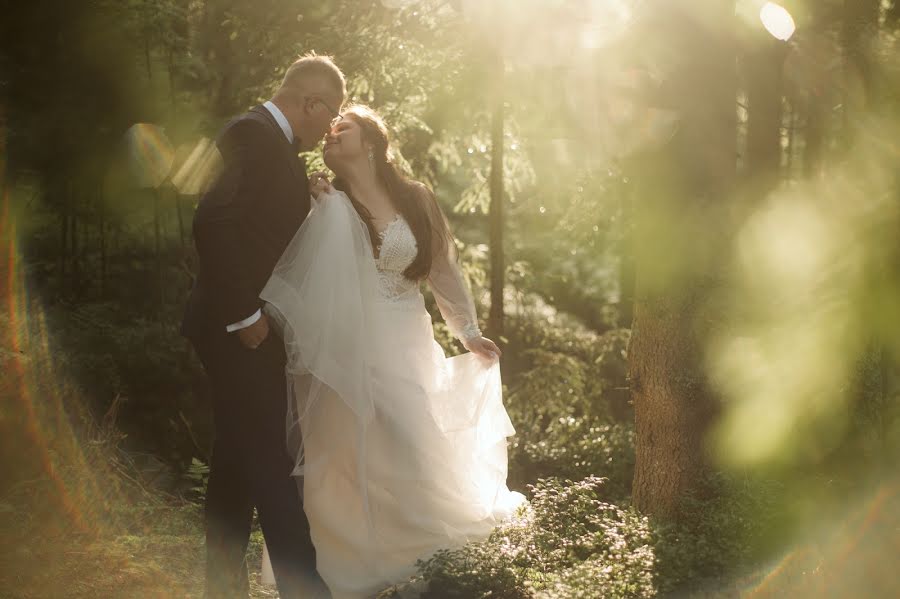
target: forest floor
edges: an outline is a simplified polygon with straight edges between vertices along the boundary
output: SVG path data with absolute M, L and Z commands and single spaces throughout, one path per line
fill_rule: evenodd
M 21 511 L 24 507 L 0 502 L 0 535 L 4 539 L 0 549 L 0 595 L 5 599 L 31 599 L 70 598 L 75 599 L 130 598 L 202 598 L 204 585 L 204 541 L 202 527 L 202 507 L 194 503 L 168 499 L 120 506 L 109 511 L 112 520 L 86 528 L 72 526 L 67 514 L 36 518 L 35 514 Z M 255 526 L 248 554 L 252 598 L 269 598 L 279 596 L 273 588 L 259 584 L 262 549 L 262 532 Z
M 203 558 L 202 507 L 197 503 L 166 496 L 155 496 L 137 487 L 115 489 L 100 510 L 48 499 L 58 492 L 65 476 L 47 477 L 19 484 L 0 498 L 0 597 L 7 599 L 71 598 L 76 599 L 202 598 L 203 590 Z M 896 487 L 884 487 L 843 522 L 822 522 L 822 529 L 829 531 L 812 542 L 799 543 L 781 557 L 738 578 L 701 585 L 676 596 L 697 599 L 808 597 L 890 597 L 897 587 L 893 564 L 900 551 L 900 496 Z M 276 589 L 259 584 L 263 536 L 255 525 L 248 555 L 252 598 L 277 598 Z
M 159 484 L 137 458 L 121 449 L 122 433 L 116 429 L 114 412 L 97 420 L 70 407 L 79 403 L 63 399 L 72 393 L 72 386 L 58 383 L 51 369 L 38 367 L 39 354 L 29 354 L 14 335 L 11 343 L 0 343 L 0 462 L 3 466 L 0 491 L 0 599 L 153 599 L 202 597 L 204 584 L 204 540 L 201 502 L 162 489 L 185 488 L 170 472 L 167 484 Z M 735 568 L 748 575 L 699 585 L 676 596 L 708 599 L 782 597 L 895 597 L 900 589 L 895 563 L 900 551 L 900 487 L 895 472 L 882 483 L 845 496 L 857 498 L 835 506 L 833 510 L 814 510 L 823 517 L 805 524 L 803 538 L 764 565 Z M 263 539 L 257 525 L 253 532 L 248 556 L 252 598 L 278 597 L 275 589 L 259 585 Z M 0 333 L 4 333 L 4 315 L 0 312 Z

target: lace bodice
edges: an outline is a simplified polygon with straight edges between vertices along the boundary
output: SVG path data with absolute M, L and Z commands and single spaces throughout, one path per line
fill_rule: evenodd
M 419 295 L 419 283 L 406 278 L 403 273 L 415 259 L 418 252 L 417 241 L 407 222 L 399 214 L 379 234 L 378 254 L 375 260 L 380 294 L 384 301 L 399 303 L 416 299 Z M 439 309 L 452 333 L 458 338 L 464 340 L 481 335 L 477 320 L 474 303 L 465 281 L 454 258 L 455 252 L 451 250 L 451 255 L 436 256 L 427 280 L 436 300 Z
M 376 261 L 376 266 L 378 274 L 379 290 L 383 298 L 390 301 L 399 301 L 411 294 L 412 290 L 418 291 L 418 284 L 404 277 L 403 273 L 415 259 L 418 251 L 417 243 L 414 235 L 404 219 L 398 214 L 396 218 L 388 224 L 386 228 L 379 233 L 378 254 Z

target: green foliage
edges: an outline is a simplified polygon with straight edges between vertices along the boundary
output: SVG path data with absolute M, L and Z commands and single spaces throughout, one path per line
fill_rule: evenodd
M 510 464 L 509 481 L 514 486 L 541 476 L 555 476 L 571 478 L 577 480 L 593 474 L 604 476 L 607 480 L 607 488 L 609 495 L 619 501 L 630 495 L 634 466 L 634 431 L 630 426 L 618 424 L 600 424 L 581 417 L 562 417 L 547 428 L 544 434 L 514 438 L 509 449 Z
M 209 471 L 209 465 L 196 458 L 192 458 L 190 465 L 185 473 L 185 478 L 192 482 L 193 486 L 189 489 L 199 497 L 205 497 L 208 485 Z
M 515 373 L 523 373 L 511 388 L 507 403 L 514 410 L 521 410 L 529 423 L 533 423 L 535 430 L 543 429 L 560 416 L 581 416 L 598 421 L 629 420 L 629 411 L 623 403 L 623 391 L 627 390 L 626 353 L 630 330 L 618 329 L 599 334 L 584 327 L 570 317 L 535 299 L 536 305 L 520 309 L 508 322 L 507 345 L 514 349 L 509 358 L 509 368 Z
M 585 364 L 597 367 L 600 373 L 600 378 L 607 377 L 618 383 L 623 381 L 626 371 L 626 351 L 631 331 L 627 329 L 616 329 L 600 334 L 586 327 L 578 320 L 532 296 L 523 298 L 516 312 L 509 317 L 507 336 L 510 344 L 529 349 L 539 349 L 573 356 Z
M 531 500 L 512 520 L 497 528 L 485 542 L 471 543 L 460 549 L 441 551 L 419 565 L 419 586 L 426 585 L 425 599 L 458 599 L 480 597 L 508 599 L 544 599 L 653 597 L 658 594 L 679 593 L 706 583 L 713 588 L 759 559 L 764 537 L 776 523 L 780 488 L 736 479 L 713 479 L 708 482 L 720 495 L 710 499 L 685 498 L 684 515 L 678 522 L 658 523 L 638 514 L 633 508 L 621 507 L 609 499 L 612 494 L 604 479 L 590 476 L 578 482 L 556 479 L 542 479 L 530 488 Z
M 91 398 L 86 408 L 103 415 L 115 403 L 119 428 L 128 436 L 130 447 L 149 450 L 179 470 L 195 455 L 206 455 L 210 440 L 207 409 L 202 393 L 191 395 L 199 369 L 185 339 L 179 335 L 177 318 L 171 315 L 163 322 L 147 319 L 121 304 L 108 302 L 84 302 L 78 305 L 60 305 L 47 310 L 47 326 L 53 331 L 52 348 L 57 379 L 78 388 L 79 396 Z
M 634 512 L 604 501 L 604 479 L 589 477 L 577 483 L 555 479 L 540 480 L 533 486 L 531 504 L 520 511 L 517 518 L 495 530 L 488 540 L 453 551 L 442 551 L 420 565 L 420 573 L 429 584 L 424 597 L 438 599 L 485 597 L 505 599 L 546 598 L 581 596 L 649 597 L 654 595 L 652 536 L 648 521 Z M 582 595 L 570 595 L 576 589 Z
M 179 335 L 176 322 L 169 321 L 162 323 L 144 318 L 136 318 L 119 304 L 106 302 L 81 303 L 77 306 L 62 306 L 50 315 L 50 325 L 66 350 L 62 356 L 68 369 L 85 389 L 98 398 L 111 398 L 118 394 L 134 397 L 176 392 L 189 386 L 188 372 L 185 368 L 188 356 L 184 339 Z
M 510 481 L 514 486 L 545 477 L 557 477 L 579 480 L 592 474 L 607 478 L 607 488 L 617 499 L 629 496 L 634 464 L 633 434 L 627 390 L 625 354 L 629 337 L 628 330 L 613 330 L 601 335 L 587 330 L 552 310 L 542 315 L 539 309 L 527 309 L 510 319 L 509 347 L 526 348 L 512 353 L 506 364 L 505 376 L 510 381 L 505 403 L 517 432 L 510 445 Z
M 534 275 L 530 290 L 540 294 L 556 307 L 574 315 L 597 331 L 630 325 L 611 307 L 627 300 L 628 289 L 623 288 L 622 273 L 630 250 L 626 242 L 631 225 L 629 218 L 631 195 L 629 180 L 613 165 L 598 168 L 570 169 L 569 178 L 527 197 L 514 206 L 516 258 L 529 264 Z M 539 181 L 554 180 L 553 174 L 542 172 Z
M 722 578 L 754 563 L 777 547 L 778 540 L 785 533 L 779 520 L 784 516 L 784 488 L 773 481 L 754 481 L 749 479 L 711 475 L 704 483 L 706 498 L 691 494 L 681 499 L 680 517 L 674 522 L 655 522 L 656 577 L 660 591 L 666 592 L 696 587 L 699 583 Z

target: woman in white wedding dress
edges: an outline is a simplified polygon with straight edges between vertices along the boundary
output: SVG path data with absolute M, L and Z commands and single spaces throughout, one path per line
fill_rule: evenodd
M 507 488 L 506 438 L 515 433 L 502 403 L 498 348 L 479 331 L 473 301 L 455 260 L 455 245 L 434 196 L 425 186 L 405 179 L 389 160 L 387 129 L 379 117 L 368 108 L 357 106 L 346 110 L 326 138 L 324 161 L 337 175 L 334 188 L 324 180 L 313 187 L 316 198 L 311 213 L 283 255 L 262 295 L 268 313 L 283 333 L 288 359 L 289 398 L 288 439 L 296 458 L 295 475 L 302 475 L 304 505 L 317 555 L 317 568 L 336 599 L 365 598 L 414 574 L 417 559 L 427 559 L 436 551 L 484 538 L 525 499 Z M 431 320 L 419 288 L 425 279 L 450 330 L 470 352 L 448 359 L 434 339 Z

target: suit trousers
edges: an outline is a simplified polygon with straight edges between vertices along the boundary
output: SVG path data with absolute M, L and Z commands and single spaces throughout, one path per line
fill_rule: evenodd
M 307 589 L 323 585 L 315 572 L 315 551 L 310 538 L 308 522 L 302 508 L 298 482 L 291 474 L 294 464 L 286 445 L 286 401 L 285 354 L 282 341 L 273 330 L 257 349 L 246 348 L 235 334 L 215 333 L 191 340 L 211 381 L 215 434 L 205 507 L 207 558 L 207 595 L 210 599 L 246 597 L 248 592 L 246 555 L 255 507 L 269 552 L 281 599 L 292 599 L 309 596 Z

